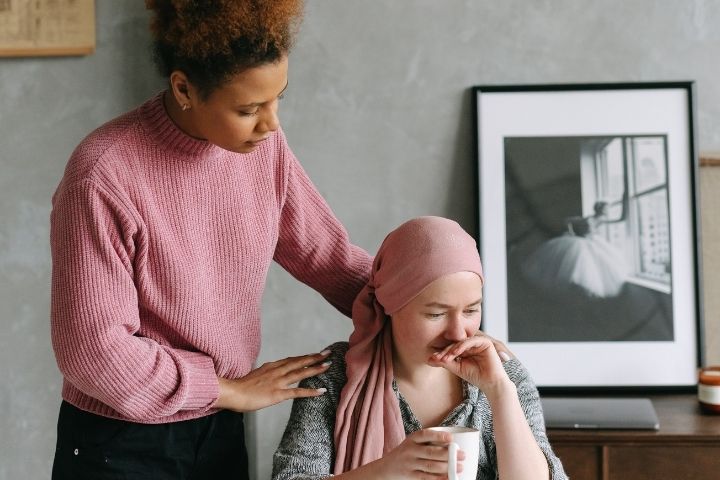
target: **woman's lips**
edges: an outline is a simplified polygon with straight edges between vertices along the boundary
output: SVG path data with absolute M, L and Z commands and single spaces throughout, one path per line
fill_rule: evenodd
M 251 145 L 256 146 L 268 139 L 270 137 L 265 137 L 263 138 L 258 140 L 245 142 Z

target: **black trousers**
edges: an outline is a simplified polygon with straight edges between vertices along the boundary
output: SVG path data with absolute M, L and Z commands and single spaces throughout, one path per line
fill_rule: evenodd
M 248 480 L 248 461 L 244 438 L 243 416 L 239 413 L 223 411 L 198 419 L 162 424 L 142 424 L 107 418 L 83 411 L 63 401 L 59 412 L 57 443 L 52 474 L 52 480 L 204 480 L 221 479 Z

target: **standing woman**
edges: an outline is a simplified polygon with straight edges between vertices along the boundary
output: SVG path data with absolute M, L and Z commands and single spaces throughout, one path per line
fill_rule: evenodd
M 64 378 L 53 479 L 167 479 L 248 478 L 242 414 L 292 398 L 322 395 L 322 390 L 291 387 L 294 383 L 327 370 L 327 352 L 285 359 L 251 370 L 260 349 L 260 304 L 268 269 L 273 259 L 348 316 L 353 300 L 368 278 L 372 258 L 355 246 L 294 157 L 279 126 L 278 103 L 287 86 L 288 52 L 302 13 L 301 0 L 147 0 L 154 15 L 152 27 L 157 64 L 168 79 L 168 88 L 137 108 L 94 130 L 74 151 L 53 199 L 51 219 L 52 279 L 51 321 L 53 349 Z

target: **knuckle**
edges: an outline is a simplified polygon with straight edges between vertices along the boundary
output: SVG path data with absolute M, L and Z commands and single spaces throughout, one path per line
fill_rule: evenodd
M 260 368 L 261 369 L 265 369 L 265 370 L 274 368 L 278 366 L 283 361 L 279 360 L 274 360 L 276 361 L 271 361 L 263 363 Z
M 320 364 L 313 365 L 307 369 L 316 372 L 321 372 L 327 369 L 330 365 L 331 364 L 322 363 Z
M 291 394 L 293 399 L 294 398 L 298 398 L 311 396 L 314 392 L 310 390 L 301 388 L 293 388 Z
M 293 399 L 298 398 L 301 396 L 297 389 L 295 388 L 291 388 L 293 389 L 289 389 L 285 390 L 285 395 L 287 399 Z
M 424 449 L 424 453 L 427 457 L 432 458 L 436 457 L 438 453 L 439 447 L 431 445 L 427 445 Z

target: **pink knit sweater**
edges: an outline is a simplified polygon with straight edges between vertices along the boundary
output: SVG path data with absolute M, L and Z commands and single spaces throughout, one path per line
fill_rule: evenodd
M 238 378 L 250 372 L 260 348 L 260 303 L 270 262 L 274 259 L 296 278 L 312 287 L 348 316 L 355 296 L 367 280 L 371 264 L 369 254 L 349 243 L 347 233 L 322 199 L 288 147 L 282 131 L 276 132 L 252 154 L 236 154 L 183 134 L 167 116 L 159 94 L 138 108 L 112 121 L 90 134 L 74 151 L 53 200 L 51 219 L 52 279 L 51 321 L 53 349 L 64 380 L 62 398 L 79 408 L 100 415 L 145 423 L 172 422 L 211 414 L 219 393 L 217 377 Z

